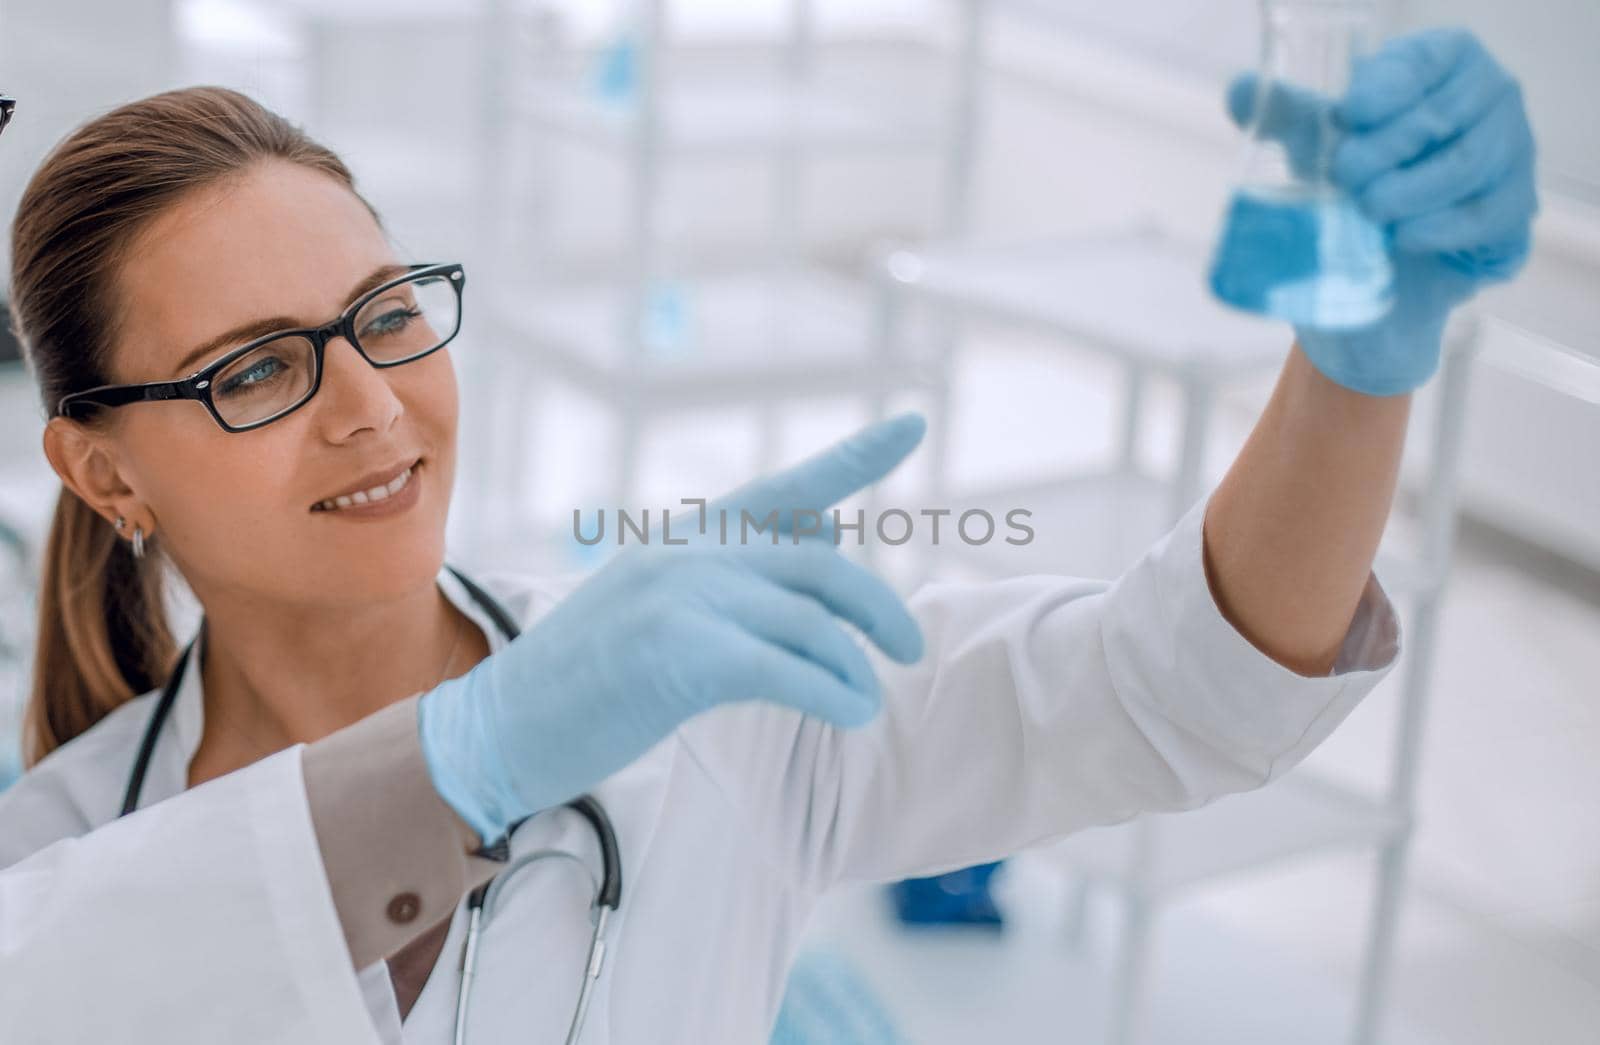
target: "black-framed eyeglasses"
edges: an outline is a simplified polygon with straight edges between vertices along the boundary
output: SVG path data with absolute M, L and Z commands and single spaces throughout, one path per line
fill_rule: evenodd
M 190 376 L 174 381 L 101 386 L 65 396 L 58 402 L 58 413 L 79 420 L 97 407 L 118 407 L 137 402 L 188 399 L 202 402 L 225 432 L 248 432 L 285 416 L 307 403 L 320 388 L 326 343 L 342 336 L 375 368 L 388 368 L 421 359 L 449 343 L 460 330 L 464 268 L 459 263 L 410 265 L 404 274 L 358 297 L 339 317 L 319 327 L 279 330 L 234 348 Z
M 5 95 L 4 91 L 0 91 L 0 133 L 4 130 L 11 120 L 15 107 L 15 100 Z

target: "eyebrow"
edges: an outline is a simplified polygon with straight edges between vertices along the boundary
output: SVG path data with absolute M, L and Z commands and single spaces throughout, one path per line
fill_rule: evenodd
M 174 374 L 181 377 L 189 375 L 196 361 L 217 352 L 220 348 L 244 343 L 274 332 L 303 325 L 298 318 L 283 316 L 273 316 L 244 323 L 212 338 L 187 353 L 176 366 Z M 390 279 L 407 271 L 409 266 L 390 263 L 375 270 L 356 284 L 348 294 L 342 307 L 346 308 L 359 297 Z

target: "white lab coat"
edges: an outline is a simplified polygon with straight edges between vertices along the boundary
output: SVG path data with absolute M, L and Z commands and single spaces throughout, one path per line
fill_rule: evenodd
M 818 896 L 835 882 L 920 875 L 1002 856 L 1039 841 L 1148 810 L 1175 810 L 1258 785 L 1286 770 L 1328 734 L 1391 665 L 1398 647 L 1394 610 L 1375 583 L 1369 585 L 1333 676 L 1301 678 L 1259 653 L 1219 615 L 1202 575 L 1199 507 L 1115 585 L 1040 574 L 997 582 L 925 585 L 909 602 L 926 635 L 926 656 L 912 667 L 869 653 L 885 688 L 884 712 L 868 727 L 847 732 L 771 703 L 738 704 L 696 717 L 634 764 L 594 787 L 620 837 L 624 897 L 582 1040 L 591 1043 L 762 1043 L 777 1012 L 789 963 Z M 0 798 L 0 928 L 0 1022 L 6 1042 L 446 1043 L 450 1038 L 464 919 L 458 907 L 438 964 L 402 1028 L 384 963 L 353 971 L 320 862 L 295 748 L 180 795 L 186 766 L 202 734 L 200 673 L 189 672 L 151 764 L 141 812 L 113 822 L 154 694 L 142 695 L 45 760 Z M 570 1018 L 588 938 L 591 886 L 569 860 L 529 866 L 509 889 L 483 935 L 471 1030 L 477 1042 L 560 1041 Z M 515 851 L 559 845 L 599 866 L 593 835 L 576 814 L 562 808 L 533 819 L 515 836 Z M 551 607 L 570 583 L 479 577 L 526 626 Z M 440 585 L 499 649 L 502 635 L 446 572 Z

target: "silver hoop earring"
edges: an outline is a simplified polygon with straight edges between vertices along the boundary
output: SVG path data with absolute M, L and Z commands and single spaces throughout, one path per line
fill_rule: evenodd
M 145 539 L 142 527 L 136 525 L 134 531 L 132 539 L 132 553 L 135 559 L 142 559 L 145 554 Z

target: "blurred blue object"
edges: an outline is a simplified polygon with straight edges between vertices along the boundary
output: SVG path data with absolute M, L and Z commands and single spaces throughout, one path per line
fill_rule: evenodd
M 830 951 L 815 949 L 800 953 L 791 972 L 780 1011 L 770 1040 L 773 1045 L 895 1045 L 905 1040 L 858 970 L 841 956 Z
M 688 289 L 677 281 L 660 281 L 651 284 L 646 298 L 641 335 L 644 344 L 652 354 L 667 358 L 687 354 L 692 346 L 693 336 Z
M 8 733 L 0 733 L 0 791 L 4 791 L 20 777 L 22 769 L 20 755 L 15 736 Z
M 967 868 L 932 877 L 908 879 L 890 886 L 897 916 L 904 925 L 974 925 L 1001 928 L 1004 922 L 990 892 L 990 880 L 1001 863 L 995 862 Z
M 622 103 L 631 101 L 637 88 L 637 61 L 636 46 L 631 36 L 623 31 L 601 53 L 595 76 L 595 91 L 607 101 Z
M 587 570 L 598 568 L 616 548 L 616 541 L 613 536 L 609 542 L 603 540 L 597 543 L 585 543 L 576 539 L 569 531 L 564 531 L 559 543 L 565 559 L 572 568 Z M 596 524 L 591 516 L 595 513 L 584 513 L 581 525 L 586 536 L 592 536 Z

